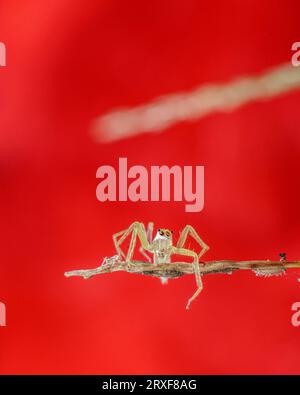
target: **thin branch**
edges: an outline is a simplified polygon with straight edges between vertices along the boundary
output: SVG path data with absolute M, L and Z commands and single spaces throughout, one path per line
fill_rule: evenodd
M 232 111 L 247 103 L 257 100 L 264 100 L 269 99 L 286 92 L 300 88 L 300 74 L 298 68 L 291 65 L 291 63 L 285 63 L 267 70 L 257 75 L 241 76 L 235 80 L 226 83 L 218 84 L 206 84 L 195 88 L 189 92 L 182 92 L 174 93 L 157 98 L 150 102 L 131 108 L 126 108 L 110 112 L 99 117 L 94 121 L 91 132 L 95 140 L 101 142 L 109 142 L 129 137 L 140 134 L 144 132 L 150 132 L 161 131 L 179 122 L 199 119 L 213 112 L 225 112 Z
M 86 279 L 98 274 L 111 273 L 117 271 L 124 271 L 131 273 L 170 278 L 177 278 L 189 274 L 195 274 L 193 263 L 183 262 L 179 262 L 160 264 L 155 264 L 142 261 L 134 261 L 128 262 L 122 261 L 117 257 L 105 258 L 102 265 L 94 269 L 78 270 L 70 271 L 65 273 L 65 277 L 80 276 Z M 275 261 L 263 260 L 241 261 L 221 260 L 223 261 L 216 261 L 200 262 L 200 275 L 210 274 L 225 273 L 230 274 L 235 271 L 240 270 L 251 270 L 260 276 L 270 276 L 283 274 L 287 269 L 300 268 L 300 261 Z

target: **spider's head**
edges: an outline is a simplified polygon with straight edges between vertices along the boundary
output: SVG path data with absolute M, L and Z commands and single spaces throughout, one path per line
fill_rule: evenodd
M 162 228 L 158 229 L 158 230 L 154 240 L 168 240 L 172 241 L 172 237 L 173 231 L 172 231 L 168 229 L 163 229 Z

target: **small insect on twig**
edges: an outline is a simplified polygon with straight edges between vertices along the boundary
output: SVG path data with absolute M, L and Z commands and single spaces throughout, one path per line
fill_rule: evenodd
M 196 291 L 188 301 L 186 308 L 189 309 L 191 304 L 203 289 L 201 276 L 205 274 L 216 273 L 226 273 L 230 274 L 234 271 L 239 270 L 252 270 L 259 276 L 266 276 L 281 275 L 289 268 L 300 268 L 300 261 L 292 262 L 287 262 L 285 253 L 280 253 L 280 261 L 271 261 L 267 260 L 253 261 L 243 261 L 237 262 L 226 260 L 221 261 L 199 262 L 200 258 L 210 249 L 201 238 L 192 226 L 186 225 L 182 232 L 175 246 L 173 243 L 173 232 L 168 229 L 159 229 L 153 239 L 153 223 L 149 223 L 147 230 L 142 222 L 134 222 L 126 229 L 113 235 L 113 240 L 117 254 L 109 258 L 104 258 L 102 265 L 94 269 L 76 270 L 64 273 L 66 277 L 75 276 L 81 276 L 86 279 L 98 274 L 111 273 L 115 271 L 125 271 L 132 273 L 148 275 L 160 277 L 164 284 L 169 279 L 177 278 L 187 274 L 194 274 L 195 276 L 197 287 Z M 201 249 L 199 253 L 184 247 L 189 235 L 200 245 Z M 139 250 L 147 261 L 138 261 L 132 259 L 137 242 L 138 238 L 141 245 Z M 179 255 L 192 258 L 192 262 L 171 262 L 171 255 Z M 127 237 L 131 237 L 129 247 L 126 255 L 121 248 L 122 244 Z M 151 252 L 152 257 L 148 256 Z

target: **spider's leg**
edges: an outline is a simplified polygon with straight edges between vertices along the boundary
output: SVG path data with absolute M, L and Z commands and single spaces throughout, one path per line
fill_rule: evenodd
M 153 227 L 155 225 L 151 222 L 148 223 L 147 232 L 147 239 L 149 244 L 153 243 L 152 242 L 153 234 Z M 145 250 L 142 245 L 141 245 L 139 250 L 142 255 L 150 262 L 152 261 L 150 256 L 145 252 Z
M 126 238 L 129 233 L 127 228 L 126 230 L 121 231 L 117 233 L 112 236 L 114 245 L 117 252 L 119 256 L 124 258 L 125 260 L 125 255 L 121 248 L 120 249 L 120 244 L 118 238 L 126 233 Z
M 147 238 L 149 243 L 151 244 L 153 240 L 153 232 L 154 224 L 153 222 L 149 222 L 147 228 Z
M 193 295 L 188 301 L 186 308 L 187 309 L 189 309 L 190 305 L 196 298 L 199 294 L 202 291 L 203 287 L 202 281 L 200 273 L 199 266 L 198 256 L 194 251 L 182 248 L 174 247 L 172 249 L 172 253 L 180 255 L 190 256 L 194 258 L 193 264 L 196 281 L 196 283 L 198 287 L 196 291 Z
M 131 261 L 134 251 L 136 244 L 136 231 L 137 230 L 133 229 L 130 243 L 128 251 L 126 258 L 126 261 L 129 262 Z
M 145 251 L 143 247 L 140 247 L 139 249 L 140 253 L 144 256 L 146 260 L 150 263 L 152 262 L 151 258 Z
M 196 231 L 192 226 L 188 225 L 187 224 L 181 233 L 177 243 L 177 248 L 182 248 L 184 245 L 188 236 L 189 235 L 190 235 L 198 242 L 202 249 L 198 256 L 199 256 L 199 260 L 209 249 L 209 246 L 205 244 L 205 243 L 200 237 Z
M 135 222 L 130 225 L 128 229 L 124 231 L 118 233 L 113 236 L 113 239 L 115 243 L 115 246 L 119 254 L 121 254 L 125 259 L 125 255 L 120 246 L 127 237 L 132 233 L 130 244 L 126 258 L 126 261 L 130 261 L 133 255 L 134 250 L 136 243 L 136 237 L 138 236 L 139 239 L 143 248 L 143 249 L 151 251 L 151 247 L 148 241 L 146 232 L 145 228 L 143 224 L 139 222 Z M 122 236 L 119 238 L 118 240 L 118 236 Z
M 189 309 L 191 304 L 197 297 L 199 295 L 203 288 L 203 285 L 200 273 L 199 267 L 199 263 L 194 263 L 194 267 L 195 273 L 196 283 L 198 287 L 196 291 L 193 295 L 188 301 L 187 306 L 186 304 L 186 309 Z

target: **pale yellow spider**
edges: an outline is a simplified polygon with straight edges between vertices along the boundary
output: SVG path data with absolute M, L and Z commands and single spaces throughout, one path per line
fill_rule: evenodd
M 144 224 L 140 222 L 133 222 L 128 229 L 124 230 L 113 235 L 114 244 L 119 257 L 123 257 L 129 264 L 132 260 L 138 237 L 141 244 L 140 251 L 149 262 L 152 262 L 151 257 L 146 253 L 148 252 L 153 254 L 153 264 L 171 263 L 171 257 L 173 254 L 186 256 L 193 258 L 193 264 L 197 287 L 196 291 L 188 301 L 187 308 L 188 309 L 193 300 L 199 295 L 203 287 L 199 267 L 199 259 L 209 250 L 209 246 L 205 244 L 192 226 L 186 225 L 181 233 L 176 246 L 173 246 L 173 241 L 172 236 L 173 232 L 168 229 L 158 229 L 156 235 L 153 240 L 153 230 L 154 226 L 152 222 L 149 223 L 146 231 Z M 199 254 L 192 250 L 183 248 L 189 234 L 193 238 L 198 242 L 201 247 L 201 250 Z M 127 254 L 122 251 L 121 246 L 125 239 L 130 236 L 131 235 L 130 243 Z

